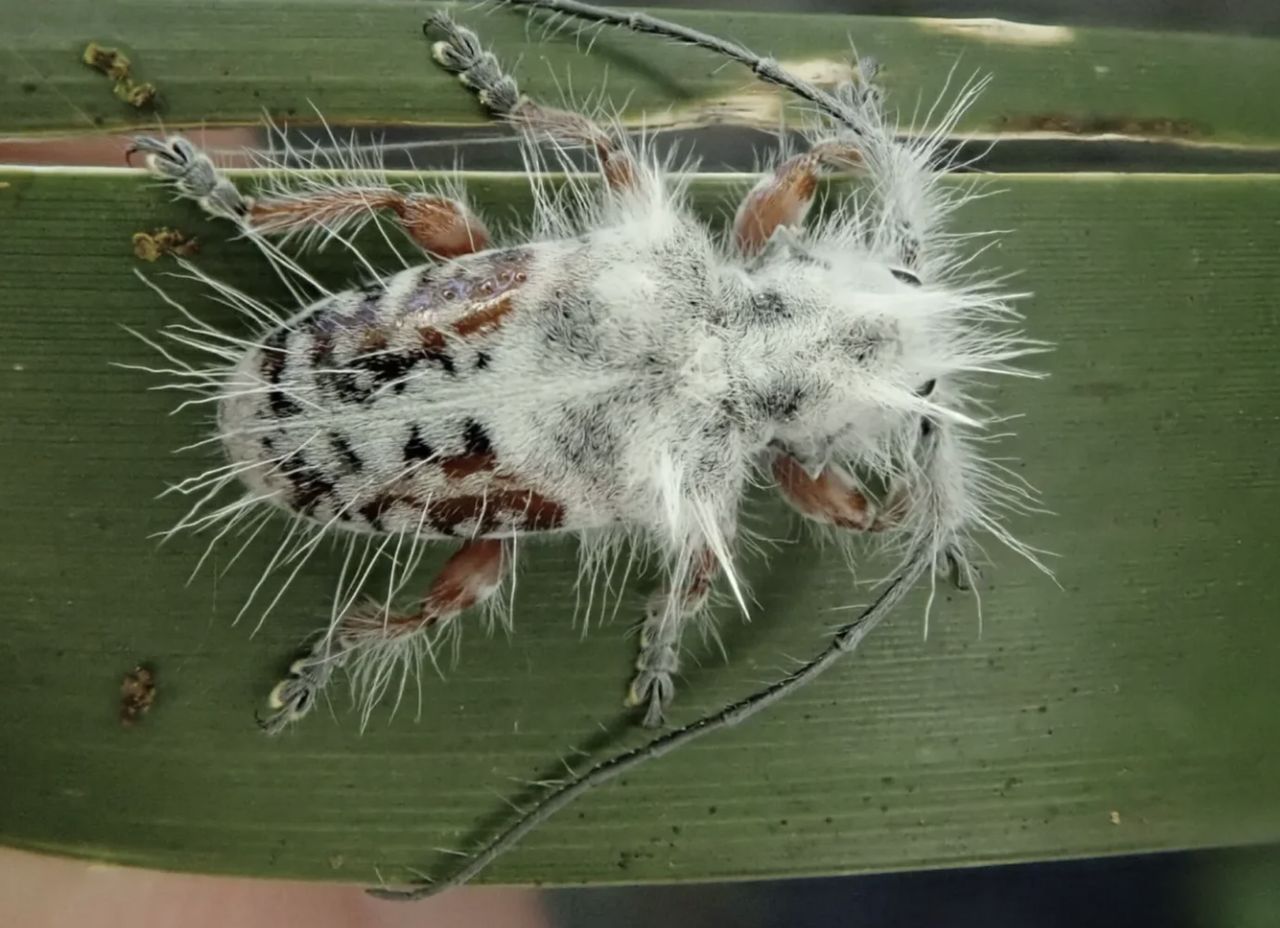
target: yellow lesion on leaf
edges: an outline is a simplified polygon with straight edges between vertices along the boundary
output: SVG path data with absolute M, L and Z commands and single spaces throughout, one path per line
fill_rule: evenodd
M 107 76 L 113 81 L 113 93 L 117 98 L 135 108 L 141 109 L 155 106 L 158 98 L 158 91 L 154 83 L 134 81 L 131 75 L 132 64 L 129 58 L 118 49 L 104 46 L 92 41 L 85 46 L 81 56 L 82 62 Z
M 162 227 L 149 232 L 136 232 L 132 238 L 133 252 L 138 259 L 153 262 L 165 255 L 172 255 L 182 257 L 189 257 L 199 252 L 199 242 L 195 237 L 189 238 L 178 230 Z

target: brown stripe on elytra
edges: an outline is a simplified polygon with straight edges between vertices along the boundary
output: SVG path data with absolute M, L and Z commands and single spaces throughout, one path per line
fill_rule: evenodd
M 500 529 L 514 528 L 527 531 L 542 531 L 560 527 L 564 521 L 564 507 L 559 503 L 532 490 L 498 490 L 483 494 L 475 494 L 437 499 L 429 505 L 426 516 L 433 528 L 443 534 L 454 534 L 458 526 L 468 522 L 475 522 L 474 535 L 484 535 Z
M 415 494 L 384 491 L 359 507 L 359 513 L 371 527 L 378 531 L 384 531 L 382 516 L 392 507 L 397 504 L 403 504 L 411 509 L 418 510 L 423 508 L 423 500 Z
M 490 333 L 499 329 L 513 308 L 512 295 L 508 293 L 481 305 L 475 310 L 453 324 L 454 331 L 463 338 Z
M 424 325 L 417 328 L 418 333 L 421 344 L 424 349 L 431 351 L 440 351 L 444 349 L 446 345 L 446 337 L 443 332 L 432 326 Z

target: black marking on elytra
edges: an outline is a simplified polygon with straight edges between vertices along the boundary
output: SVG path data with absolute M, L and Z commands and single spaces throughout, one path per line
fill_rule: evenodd
M 350 361 L 347 366 L 369 371 L 377 388 L 391 385 L 395 393 L 403 392 L 405 385 L 405 376 L 412 368 L 420 357 L 419 352 L 406 352 L 404 353 L 379 353 L 361 356 Z
M 488 433 L 480 423 L 473 419 L 467 419 L 463 436 L 465 453 L 473 455 L 486 455 L 493 454 L 493 447 Z
M 921 397 L 927 397 L 931 395 L 936 387 L 937 383 L 937 378 L 930 378 L 922 387 L 917 390 L 917 395 Z
M 487 369 L 491 361 L 491 357 L 488 352 L 481 351 L 476 354 L 474 362 L 474 368 L 478 370 Z
M 299 452 L 293 452 L 286 461 L 289 466 L 281 471 L 293 487 L 290 502 L 292 508 L 303 513 L 311 513 L 319 502 L 333 492 L 334 484 L 320 471 L 310 466 L 306 458 Z
M 291 324 L 295 329 L 315 337 L 334 335 L 342 326 L 342 318 L 341 313 L 336 304 L 336 298 L 328 298 L 310 308 L 304 316 Z
M 287 362 L 287 341 L 289 333 L 287 329 L 281 328 L 273 331 L 263 340 L 261 355 L 261 372 L 264 378 L 271 384 L 278 384 L 282 377 L 283 371 Z
M 279 419 L 291 418 L 299 415 L 302 411 L 301 407 L 281 389 L 273 389 L 268 396 L 269 406 L 273 416 Z
M 288 360 L 287 345 L 289 330 L 280 328 L 273 331 L 264 339 L 261 354 L 261 372 L 266 381 L 276 387 L 283 381 L 283 373 Z M 274 418 L 290 418 L 301 413 L 301 407 L 282 389 L 277 388 L 268 391 L 268 406 Z
M 431 459 L 434 455 L 434 450 L 422 439 L 417 424 L 411 428 L 410 436 L 403 447 L 403 457 L 406 461 Z
M 359 513 L 371 528 L 379 532 L 384 531 L 384 526 L 381 518 L 386 508 L 385 497 L 379 496 L 359 507 Z
M 346 473 L 356 473 L 362 471 L 364 464 L 362 458 L 355 452 L 350 443 L 343 435 L 331 431 L 328 436 L 330 446 L 338 459 L 342 464 Z
M 312 368 L 327 367 L 333 354 L 334 339 L 332 334 L 325 332 L 315 333 L 308 355 Z
M 921 286 L 921 279 L 915 274 L 907 270 L 899 268 L 890 268 L 891 274 L 899 281 L 912 286 Z
M 422 359 L 430 363 L 437 364 L 446 373 L 451 376 L 456 376 L 456 366 L 452 356 L 446 351 L 442 349 L 432 348 L 424 348 L 418 353 Z
M 373 390 L 360 384 L 358 372 L 345 370 L 316 371 L 315 378 L 318 385 L 344 404 L 356 405 L 366 402 L 372 394 Z
M 937 427 L 935 422 L 931 417 L 926 417 L 922 420 L 920 432 L 922 438 L 926 439 L 933 435 Z

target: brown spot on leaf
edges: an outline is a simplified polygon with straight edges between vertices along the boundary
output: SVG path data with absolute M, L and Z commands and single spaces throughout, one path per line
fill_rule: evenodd
M 140 109 L 152 107 L 156 102 L 158 94 L 156 86 L 149 82 L 135 82 L 130 79 L 115 83 L 113 90 L 115 96 L 135 108 Z
M 135 108 L 145 108 L 155 106 L 159 92 L 153 83 L 134 81 L 131 75 L 132 64 L 127 56 L 117 49 L 103 46 L 95 42 L 90 42 L 82 52 L 81 59 L 85 64 L 104 74 L 113 81 L 113 92 L 116 97 Z
M 155 673 L 149 667 L 139 664 L 124 676 L 121 686 L 120 713 L 120 722 L 123 727 L 133 727 L 153 705 L 156 694 Z
M 122 81 L 130 77 L 131 63 L 127 56 L 115 48 L 101 46 L 96 42 L 89 42 L 82 54 L 82 61 L 87 65 L 99 71 L 116 81 Z

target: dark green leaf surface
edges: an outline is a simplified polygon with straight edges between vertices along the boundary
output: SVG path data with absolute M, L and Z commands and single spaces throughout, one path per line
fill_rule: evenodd
M 1280 414 L 1275 358 L 1280 345 L 1280 178 L 1025 176 L 999 180 L 1007 192 L 968 208 L 968 227 L 1016 229 L 986 260 L 1022 272 L 1030 334 L 1056 342 L 1047 380 L 1003 385 L 997 408 L 1025 414 L 1007 448 L 1056 513 L 1016 525 L 1026 542 L 1053 550 L 1061 588 L 1002 551 L 982 587 L 983 633 L 971 599 L 940 593 L 925 641 L 919 595 L 850 662 L 792 701 L 588 797 L 491 870 L 492 881 L 588 882 L 771 876 L 960 864 L 1252 842 L 1280 837 L 1280 741 L 1275 736 Z M 118 326 L 152 332 L 178 317 L 133 275 L 137 266 L 207 318 L 237 325 L 191 283 L 162 277 L 174 264 L 141 265 L 131 256 L 131 233 L 170 224 L 201 238 L 200 267 L 263 297 L 280 291 L 251 249 L 131 174 L 0 172 L 0 502 L 5 550 L 0 562 L 0 671 L 7 707 L 0 719 L 0 841 L 17 846 L 162 868 L 362 881 L 402 878 L 448 861 L 431 848 L 462 847 L 503 816 L 520 780 L 557 774 L 555 759 L 577 745 L 602 746 L 601 724 L 615 720 L 633 652 L 624 635 L 646 585 L 631 588 L 616 622 L 582 637 L 573 625 L 575 554 L 567 544 L 527 545 L 516 603 L 516 635 L 486 637 L 472 618 L 457 669 L 423 679 L 420 721 L 413 689 L 393 721 L 383 707 L 362 736 L 340 690 L 334 708 L 275 742 L 258 735 L 252 714 L 304 634 L 326 619 L 341 555 L 322 549 L 255 637 L 252 618 L 231 624 L 271 549 L 265 538 L 222 575 L 235 546 L 220 545 L 205 572 L 183 585 L 204 543 L 184 536 L 159 549 L 147 536 L 172 524 L 183 508 L 154 494 L 206 460 L 168 452 L 203 435 L 197 416 L 168 417 L 173 395 L 146 391 L 154 379 L 107 363 L 155 363 L 155 355 Z M 729 664 L 707 647 L 686 673 L 675 718 L 688 719 L 775 676 L 868 593 L 852 585 L 837 553 L 801 541 L 747 568 L 760 607 L 749 626 L 720 610 Z M 157 705 L 137 728 L 117 722 L 120 679 L 141 660 L 157 670 Z M 523 181 L 487 177 L 471 185 L 481 209 L 526 203 Z M 754 501 L 760 531 L 777 539 L 800 536 L 784 509 L 763 495 Z M 743 182 L 707 179 L 695 185 L 701 209 L 732 200 Z M 311 261 L 332 279 L 350 275 L 352 263 L 337 249 Z
M 132 110 L 112 95 L 109 81 L 81 63 L 80 54 L 89 41 L 120 48 L 131 58 L 135 79 L 156 83 L 167 126 L 257 121 L 264 111 L 282 121 L 314 121 L 313 103 L 335 124 L 451 124 L 482 122 L 482 113 L 449 76 L 432 65 L 419 26 L 432 5 L 410 0 L 227 0 L 177 4 L 170 0 L 63 0 L 34 8 L 19 0 L 0 0 L 0 132 L 77 130 L 154 124 L 154 116 Z M 1280 145 L 1273 90 L 1280 85 L 1280 42 L 1271 39 L 901 18 L 663 11 L 663 15 L 732 38 L 814 79 L 833 79 L 847 72 L 851 44 L 885 64 L 883 79 L 907 116 L 921 98 L 926 110 L 954 67 L 957 81 L 974 72 L 993 74 L 997 82 L 959 126 L 963 132 L 1119 134 L 1137 137 L 1271 147 Z M 579 98 L 606 86 L 628 122 L 648 124 L 738 123 L 776 128 L 780 95 L 706 53 L 611 30 L 577 42 L 570 31 L 544 42 L 519 11 L 501 10 L 487 16 L 473 11 L 460 13 L 507 62 L 516 61 L 526 91 L 556 100 L 570 86 Z

